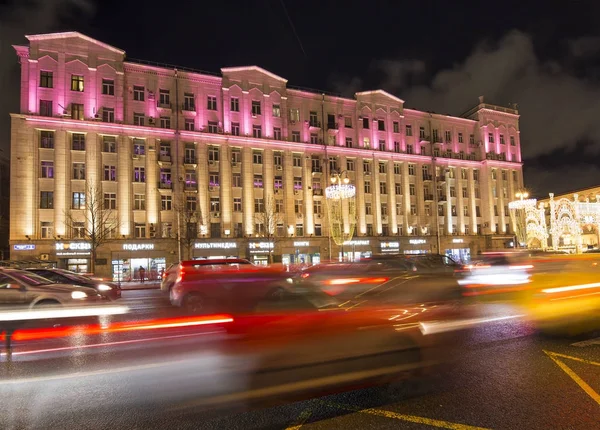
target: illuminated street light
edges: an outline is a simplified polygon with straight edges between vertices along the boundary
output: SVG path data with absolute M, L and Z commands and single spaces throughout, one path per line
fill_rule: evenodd
M 352 238 L 354 234 L 356 226 L 356 189 L 354 185 L 350 184 L 350 179 L 347 175 L 347 171 L 332 173 L 330 178 L 331 184 L 325 190 L 325 195 L 327 204 L 329 223 L 331 235 L 337 245 L 341 246 L 343 259 L 343 244 Z

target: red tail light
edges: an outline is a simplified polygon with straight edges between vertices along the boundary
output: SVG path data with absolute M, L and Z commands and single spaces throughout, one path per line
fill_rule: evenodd
M 331 285 L 336 286 L 340 285 L 357 284 L 378 284 L 386 282 L 389 278 L 378 277 L 380 278 L 348 278 L 332 279 L 325 281 L 325 285 Z

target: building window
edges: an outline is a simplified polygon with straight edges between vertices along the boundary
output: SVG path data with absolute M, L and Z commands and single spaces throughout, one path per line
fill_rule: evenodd
M 406 147 L 406 153 L 408 154 L 412 154 L 414 153 L 413 149 L 413 145 L 411 144 L 407 144 Z
M 405 129 L 406 136 L 412 136 L 412 127 L 411 125 L 407 125 L 406 124 Z M 394 130 L 396 131 L 394 132 L 400 132 L 398 131 Z M 393 123 L 396 124 L 397 124 L 397 122 Z
M 439 135 L 439 130 L 437 129 L 433 129 L 432 132 L 432 138 L 434 143 L 438 143 L 441 142 Z
M 44 70 L 40 71 L 40 87 L 47 88 L 53 88 L 53 72 L 49 71 L 42 71 Z
M 386 147 L 385 140 L 379 140 L 379 150 L 381 151 L 385 151 L 386 149 Z
M 257 150 L 253 151 L 253 164 L 262 164 L 263 162 L 262 152 L 260 151 L 255 151 Z
M 84 118 L 84 108 L 83 104 L 73 103 L 71 105 L 71 118 L 75 120 L 83 120 Z
M 261 115 L 261 102 L 253 99 L 251 107 L 251 111 L 253 116 Z
M 85 238 L 85 223 L 83 222 L 74 222 L 72 228 L 72 238 L 82 239 Z
M 275 202 L 275 213 L 283 213 L 283 200 L 279 199 L 276 199 Z
M 296 224 L 296 233 L 295 233 L 297 237 L 301 237 L 305 235 L 304 234 L 303 224 Z
M 299 113 L 299 109 L 297 108 L 291 108 L 290 111 L 290 122 L 293 124 L 299 122 L 300 115 Z
M 410 176 L 414 176 L 416 171 L 415 164 L 410 163 L 409 165 L 408 163 L 408 173 Z
M 133 154 L 139 156 L 141 156 L 145 155 L 145 141 L 142 139 L 138 139 L 134 138 L 133 141 Z
M 82 92 L 84 91 L 84 77 L 81 75 L 71 75 L 71 91 L 75 91 Z
M 135 223 L 134 226 L 134 237 L 137 238 L 145 238 L 146 236 L 146 225 L 141 223 Z
M 494 137 L 493 133 L 488 133 L 488 142 L 490 143 L 494 143 Z
M 273 104 L 272 109 L 272 116 L 278 118 L 281 116 L 280 104 Z
M 145 122 L 145 117 L 143 113 L 134 113 L 133 116 L 133 124 L 137 126 L 144 126 Z
M 478 181 L 479 179 L 479 171 L 478 169 L 474 169 L 473 172 L 473 177 L 474 181 Z
M 401 164 L 399 163 L 394 163 L 394 174 L 396 175 L 400 175 L 401 173 Z
M 184 99 L 183 110 L 190 111 L 195 111 L 195 98 L 193 93 L 184 93 Z
M 194 119 L 185 119 L 184 122 L 184 129 L 187 131 L 194 131 L 195 129 L 195 123 Z
M 235 97 L 232 97 L 230 100 L 230 110 L 233 112 L 239 112 L 239 106 L 240 106 L 239 102 L 239 98 Z
M 191 211 L 196 211 L 197 209 L 197 197 L 195 196 L 186 196 L 186 210 Z M 212 202 L 212 197 L 211 199 L 211 204 Z
M 209 177 L 209 186 L 212 187 L 219 187 L 219 175 L 217 174 L 210 174 Z M 195 172 L 189 172 L 190 174 L 193 173 L 195 179 Z M 186 174 L 187 176 L 187 171 Z
M 345 146 L 348 148 L 352 148 L 353 146 L 353 139 L 350 137 L 346 137 L 345 140 Z
M 411 215 L 417 215 L 417 209 L 416 205 L 412 204 L 411 203 L 410 210 Z
M 293 167 L 301 167 L 302 165 L 302 159 L 300 154 L 293 154 L 293 159 L 292 157 L 293 163 Z
M 313 212 L 316 214 L 321 214 L 322 212 L 322 202 L 319 200 L 315 200 L 313 203 Z
M 382 203 L 381 206 L 381 215 L 384 216 L 388 216 L 388 207 L 386 203 Z
M 110 165 L 104 165 L 104 181 L 116 181 L 116 166 Z
M 370 181 L 364 181 L 364 190 L 365 194 L 370 194 L 371 192 L 371 185 Z
M 274 165 L 277 166 L 282 166 L 282 153 L 280 152 L 275 152 L 274 155 Z
M 41 222 L 41 238 L 44 239 L 49 239 L 53 238 L 54 235 L 53 222 Z
M 381 120 L 377 120 L 378 126 L 378 131 L 385 131 L 385 121 L 380 119 Z
M 41 178 L 54 178 L 54 162 L 52 161 L 42 161 L 41 164 Z
M 102 79 L 102 94 L 104 95 L 108 95 L 113 96 L 114 94 L 114 88 L 115 88 L 114 84 L 114 80 L 104 79 Z
M 140 183 L 146 182 L 145 181 L 145 167 L 134 167 L 133 176 L 133 182 Z
M 423 127 L 419 127 L 419 138 L 422 140 L 424 140 L 426 136 L 425 135 L 425 128 Z
M 395 183 L 394 187 L 395 189 L 395 194 L 397 195 L 401 195 L 402 193 L 402 188 L 400 183 Z
M 431 216 L 431 205 L 426 203 L 424 206 L 425 216 Z
M 102 121 L 105 122 L 110 123 L 114 123 L 115 119 L 114 114 L 114 108 L 102 108 Z
M 379 162 L 379 173 L 385 173 L 387 172 L 386 163 L 383 162 Z
M 242 199 L 240 198 L 234 198 L 233 201 L 233 211 L 236 212 L 242 212 Z
M 318 115 L 316 111 L 310 111 L 309 114 L 309 125 L 312 127 L 320 127 L 320 124 L 318 120 Z
M 142 86 L 134 86 L 133 89 L 133 97 L 134 101 L 144 101 L 145 99 L 145 88 Z
M 253 184 L 254 188 L 263 188 L 263 178 L 261 174 L 254 174 L 253 180 Z
M 161 195 L 161 210 L 165 211 L 168 210 L 172 210 L 172 196 L 170 195 Z
M 116 193 L 104 193 L 104 209 L 110 210 L 111 209 L 116 209 Z
M 240 134 L 240 123 L 236 122 L 232 122 L 231 125 L 231 134 L 235 136 L 239 136 Z
M 207 110 L 211 110 L 216 111 L 217 109 L 217 98 L 214 96 L 207 96 Z
M 514 136 L 510 136 L 510 146 L 516 146 L 515 138 Z
M 409 195 L 414 196 L 416 195 L 416 189 L 415 184 L 409 184 Z
M 380 194 L 387 194 L 387 186 L 386 182 L 380 182 Z
M 257 124 L 253 125 L 253 137 L 256 138 L 261 138 L 262 136 L 262 129 L 261 125 L 255 125 Z
M 161 226 L 161 231 L 163 239 L 164 238 L 170 238 L 172 235 L 172 223 L 170 222 L 163 222 Z
M 145 194 L 134 194 L 134 205 L 133 209 L 136 210 L 145 210 Z
M 505 143 L 504 135 L 502 134 L 499 135 L 500 143 L 502 145 L 506 144 Z
M 300 132 L 298 131 L 292 131 L 292 142 L 300 142 Z
M 448 143 L 452 142 L 451 131 L 445 131 L 445 142 Z
M 170 107 L 170 94 L 169 90 L 161 89 L 159 89 L 159 106 L 168 107 Z
M 463 143 L 463 133 L 458 133 L 458 143 Z
M 84 192 L 73 192 L 72 195 L 72 209 L 85 209 L 85 207 L 86 197 Z
M 167 161 L 170 161 L 171 151 L 170 152 L 171 146 L 169 142 L 162 142 L 160 143 L 159 152 L 159 158 L 161 159 L 165 157 L 169 157 Z
M 362 120 L 363 129 L 369 129 L 369 118 L 367 117 L 363 117 Z
M 355 161 L 352 159 L 347 159 L 346 161 L 347 165 L 346 170 L 350 171 L 354 171 L 355 169 Z
M 208 150 L 208 157 L 209 161 L 216 162 L 220 161 L 219 160 L 219 148 L 215 146 L 210 146 Z
M 402 215 L 402 204 L 399 202 L 397 202 L 396 205 L 396 215 Z
M 276 140 L 280 140 L 282 139 L 281 128 L 277 127 L 274 127 L 273 130 L 273 138 Z
M 171 118 L 169 117 L 160 117 L 160 128 L 169 129 L 171 128 Z
M 242 186 L 241 174 L 237 173 L 233 173 L 232 178 L 232 187 L 237 188 L 241 188 Z
M 337 162 L 337 158 L 335 157 L 329 157 L 329 168 L 330 172 L 337 172 L 338 168 Z
M 54 132 L 52 131 L 41 131 L 40 134 L 40 146 L 41 148 L 50 149 L 54 149 Z
M 313 144 L 318 144 L 318 135 L 314 133 L 311 133 L 310 136 L 310 143 Z
M 467 198 L 468 196 L 468 191 L 467 187 L 462 187 L 462 196 L 463 198 Z
M 300 177 L 294 177 L 293 188 L 297 191 L 302 190 L 302 178 Z
M 72 150 L 83 151 L 85 151 L 85 134 L 76 133 L 72 133 Z
M 73 163 L 72 168 L 73 166 L 73 179 L 78 180 L 85 180 L 85 174 L 86 170 L 85 167 L 86 167 L 85 163 Z
M 364 137 L 363 140 L 363 147 L 367 149 L 370 149 L 370 139 L 368 137 Z
M 40 208 L 43 209 L 52 209 L 53 207 L 53 192 L 51 191 L 42 191 L 40 194 Z
M 263 213 L 265 210 L 264 199 L 260 198 L 256 198 L 255 200 L 254 198 L 254 211 L 257 213 Z
M 347 116 L 345 117 L 344 118 L 344 124 L 346 128 L 352 128 L 352 117 Z

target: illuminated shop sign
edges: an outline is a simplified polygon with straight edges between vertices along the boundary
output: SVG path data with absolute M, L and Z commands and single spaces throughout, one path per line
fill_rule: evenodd
M 16 251 L 35 250 L 36 246 L 35 244 L 15 244 L 14 246 L 13 244 L 13 249 Z
M 123 244 L 123 250 L 130 251 L 154 250 L 154 244 L 150 243 L 142 243 L 140 244 Z
M 64 243 L 60 242 L 55 244 L 56 256 L 68 256 L 89 255 L 91 250 L 91 243 L 85 242 L 78 242 Z
M 381 245 L 381 249 L 399 249 L 400 245 L 399 242 L 382 242 Z
M 452 240 L 452 243 L 464 243 L 464 240 L 461 238 L 456 238 Z
M 369 240 L 351 240 L 343 243 L 344 246 L 348 245 L 351 246 L 365 246 L 369 245 Z
M 254 249 L 270 249 L 274 248 L 274 243 L 272 242 L 255 242 L 249 244 L 249 248 Z
M 195 243 L 194 246 L 195 249 L 233 249 L 237 248 L 237 244 L 234 242 L 225 242 L 211 243 L 202 242 L 198 243 Z
M 411 239 L 410 238 L 409 243 L 415 245 L 422 244 L 426 244 L 427 241 L 424 239 Z
M 310 246 L 309 242 L 307 241 L 295 241 L 293 244 L 294 247 L 306 247 Z

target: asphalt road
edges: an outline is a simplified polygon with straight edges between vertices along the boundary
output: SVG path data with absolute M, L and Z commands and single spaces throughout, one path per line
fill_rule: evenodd
M 342 429 L 396 428 L 417 429 L 441 428 L 546 429 L 600 429 L 600 333 L 574 339 L 541 337 L 525 320 L 517 317 L 519 310 L 503 304 L 488 304 L 480 311 L 487 317 L 507 317 L 462 331 L 461 335 L 467 346 L 459 362 L 427 379 L 400 384 L 393 388 L 368 388 L 249 412 L 242 409 L 205 410 L 189 400 L 203 391 L 225 390 L 243 382 L 241 375 L 246 361 L 225 357 L 218 348 L 221 333 L 209 326 L 190 329 L 179 328 L 144 332 L 95 335 L 80 334 L 65 338 L 17 342 L 10 363 L 5 355 L 0 357 L 0 429 L 104 429 L 108 428 L 151 429 Z M 124 291 L 123 303 L 133 311 L 129 318 L 141 320 L 155 316 L 168 317 L 176 314 L 157 290 Z

